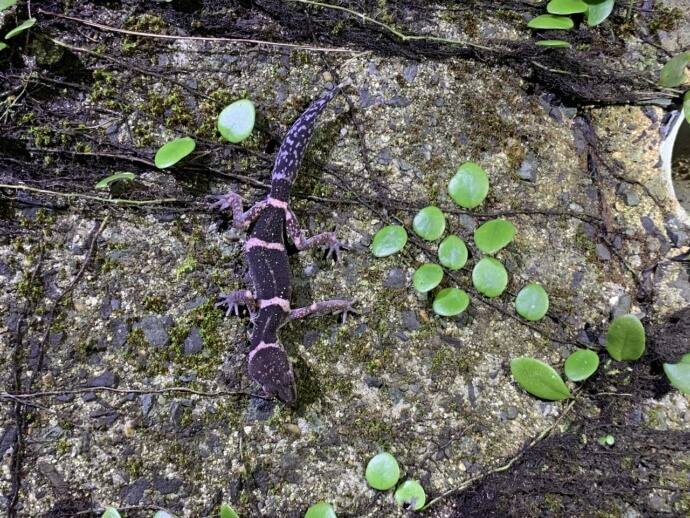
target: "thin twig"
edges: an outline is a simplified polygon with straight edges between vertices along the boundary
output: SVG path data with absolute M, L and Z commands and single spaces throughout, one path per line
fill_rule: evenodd
M 370 17 L 362 13 L 357 12 L 342 6 L 328 4 L 311 0 L 289 0 L 291 1 L 324 8 L 342 11 L 362 20 L 362 22 L 368 22 L 383 28 L 402 40 L 403 42 L 412 41 L 433 41 L 443 43 L 459 45 L 464 45 L 489 51 L 496 51 L 497 49 L 470 42 L 465 40 L 460 40 L 435 36 L 412 35 L 404 33 L 391 26 Z
M 167 203 L 175 203 L 184 201 L 176 198 L 165 198 L 153 200 L 131 200 L 115 198 L 110 199 L 101 197 L 77 193 L 64 193 L 31 187 L 22 185 L 4 184 L 0 184 L 0 189 L 9 189 L 19 191 L 25 191 L 62 197 L 76 199 L 83 199 L 117 205 L 131 205 L 138 206 L 155 205 Z
M 141 37 L 162 39 L 180 41 L 199 41 L 217 43 L 237 43 L 246 44 L 246 43 L 279 47 L 284 47 L 317 52 L 344 53 L 358 53 L 361 51 L 342 48 L 324 47 L 317 47 L 297 44 L 272 42 L 263 40 L 248 39 L 242 38 L 224 38 L 193 36 L 180 36 L 159 34 L 122 29 L 93 22 L 83 19 L 41 9 L 37 11 L 44 15 L 65 19 L 79 23 L 105 31 L 118 33 Z

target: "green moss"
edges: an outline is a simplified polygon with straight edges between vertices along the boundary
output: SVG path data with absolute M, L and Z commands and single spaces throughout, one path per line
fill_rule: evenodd
M 132 455 L 127 458 L 125 465 L 125 471 L 134 479 L 138 478 L 143 472 L 144 465 L 141 457 L 137 455 Z
M 178 279 L 182 276 L 187 273 L 195 270 L 197 265 L 197 261 L 192 255 L 188 255 L 176 269 L 175 271 L 175 275 Z
M 679 21 L 683 18 L 683 14 L 681 10 L 677 8 L 670 9 L 662 5 L 657 5 L 651 13 L 651 18 L 648 22 L 649 29 L 652 33 L 656 33 L 659 31 L 664 31 L 671 32 L 676 30 Z
M 157 313 L 162 313 L 168 308 L 168 304 L 165 298 L 160 296 L 154 296 L 150 295 L 145 297 L 143 301 L 143 308 L 148 311 L 151 311 Z
M 70 450 L 70 444 L 67 438 L 63 437 L 62 437 L 57 440 L 56 445 L 56 450 L 58 454 L 65 454 L 69 452 Z

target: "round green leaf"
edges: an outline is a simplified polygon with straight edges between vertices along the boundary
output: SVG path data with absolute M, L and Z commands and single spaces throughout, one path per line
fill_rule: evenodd
M 101 516 L 101 518 L 121 518 L 121 516 L 117 509 L 110 507 L 106 507 L 105 511 Z
M 442 290 L 435 296 L 433 303 L 433 309 L 436 314 L 448 317 L 458 315 L 467 308 L 470 300 L 468 294 L 464 291 L 454 287 L 450 287 Z
M 599 359 L 596 353 L 587 349 L 581 349 L 575 351 L 569 355 L 565 362 L 564 371 L 567 378 L 573 381 L 581 381 L 586 379 L 592 375 L 597 369 L 599 365 Z
M 171 514 L 166 511 L 162 510 L 158 510 L 153 516 L 153 518 L 176 518 Z
M 660 85 L 664 87 L 676 87 L 681 85 L 685 79 L 684 71 L 690 61 L 690 51 L 679 53 L 671 59 L 662 67 L 659 79 Z
M 439 244 L 438 254 L 439 260 L 442 265 L 452 270 L 457 270 L 461 268 L 466 264 L 468 257 L 468 251 L 466 245 L 459 237 L 453 235 L 449 235 Z
M 683 99 L 683 109 L 685 117 L 686 120 L 689 125 L 690 123 L 690 90 L 689 90 L 685 92 Z
M 411 510 L 416 511 L 422 508 L 426 501 L 426 494 L 419 482 L 412 480 L 406 481 L 398 487 L 394 495 L 396 502 L 406 510 Z
M 0 0 L 0 11 L 1 11 L 8 8 L 17 3 L 18 0 Z
M 18 26 L 8 32 L 5 36 L 5 41 L 13 37 L 18 35 L 28 29 L 32 27 L 36 22 L 36 18 L 31 18 L 26 20 Z
M 367 465 L 365 472 L 365 477 L 369 485 L 375 489 L 382 490 L 387 490 L 394 486 L 397 482 L 400 476 L 400 470 L 396 459 L 390 453 L 382 452 L 372 458 Z
M 682 357 L 679 363 L 673 364 L 664 363 L 663 366 L 664 371 L 672 385 L 673 386 L 682 393 L 690 395 L 690 352 Z
M 333 508 L 329 503 L 323 502 L 319 502 L 309 507 L 304 517 L 305 518 L 338 518 Z
M 516 358 L 511 360 L 510 367 L 511 372 L 515 379 L 522 388 L 531 394 L 544 400 L 557 401 L 563 400 L 571 397 L 570 391 L 558 373 L 549 365 L 539 360 L 532 358 Z
M 222 504 L 220 508 L 220 518 L 240 518 L 231 506 L 227 504 Z
M 196 145 L 194 140 L 189 137 L 182 137 L 167 143 L 160 148 L 156 154 L 154 161 L 157 168 L 162 169 L 172 166 L 188 155 L 194 150 Z
M 404 228 L 398 225 L 389 225 L 380 229 L 374 237 L 371 246 L 372 254 L 376 257 L 385 257 L 398 252 L 403 248 L 407 241 L 408 236 Z
M 489 182 L 487 174 L 478 164 L 471 162 L 466 162 L 459 167 L 455 175 L 450 181 L 448 187 L 448 193 L 455 202 L 462 207 L 467 208 L 473 208 L 481 204 L 488 194 L 489 188 Z
M 441 210 L 435 206 L 428 206 L 419 211 L 413 220 L 412 226 L 415 233 L 425 240 L 432 241 L 438 239 L 444 232 L 446 224 L 445 217 Z
M 496 259 L 489 257 L 484 257 L 474 267 L 472 273 L 472 280 L 473 284 L 478 291 L 488 297 L 494 297 L 498 296 L 504 291 L 507 286 L 508 280 L 508 275 L 504 266 Z
M 537 284 L 528 284 L 522 288 L 516 297 L 515 306 L 517 313 L 527 320 L 532 321 L 542 319 L 548 310 L 549 304 L 549 300 L 548 295 L 544 288 Z
M 617 361 L 636 360 L 640 358 L 644 352 L 645 348 L 645 331 L 643 326 L 639 319 L 633 315 L 627 314 L 615 318 L 609 326 L 607 333 L 607 341 L 606 348 L 611 357 Z
M 539 46 L 551 47 L 552 48 L 571 48 L 571 44 L 568 42 L 563 40 L 550 39 L 546 40 L 541 40 L 534 43 Z
M 217 127 L 222 136 L 232 143 L 238 143 L 246 139 L 251 133 L 253 129 L 255 121 L 255 108 L 252 102 L 247 99 L 242 99 L 234 102 L 223 109 L 220 114 L 217 121 Z
M 573 20 L 567 17 L 547 14 L 545 15 L 541 15 L 534 18 L 528 23 L 528 27 L 534 29 L 568 29 L 573 28 L 574 25 Z
M 437 286 L 441 281 L 443 277 L 443 271 L 440 265 L 428 263 L 421 266 L 413 273 L 413 285 L 416 290 L 422 293 L 428 292 Z
M 96 189 L 104 189 L 108 187 L 111 183 L 122 180 L 132 180 L 135 178 L 135 174 L 128 172 L 118 172 L 103 179 L 98 182 L 95 186 Z
M 497 219 L 488 221 L 477 228 L 474 233 L 474 240 L 477 247 L 483 252 L 487 254 L 494 254 L 511 242 L 515 234 L 516 230 L 513 224 L 507 220 Z
M 585 0 L 588 5 L 587 14 L 587 25 L 591 27 L 597 26 L 607 19 L 611 13 L 615 4 L 615 0 Z
M 558 15 L 563 15 L 583 13 L 587 11 L 588 5 L 582 0 L 551 0 L 547 5 L 547 13 Z

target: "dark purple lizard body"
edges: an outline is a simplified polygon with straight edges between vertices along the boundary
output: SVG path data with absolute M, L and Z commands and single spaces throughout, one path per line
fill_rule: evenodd
M 291 190 L 308 143 L 313 133 L 317 119 L 327 104 L 339 91 L 335 89 L 311 105 L 292 125 L 279 149 L 272 174 L 270 195 L 242 213 L 242 199 L 233 192 L 220 196 L 212 196 L 217 200 L 210 208 L 232 209 L 234 227 L 246 227 L 253 223 L 244 247 L 249 265 L 249 272 L 255 291 L 238 291 L 223 296 L 219 305 L 228 305 L 227 314 L 238 311 L 238 305 L 243 304 L 249 309 L 253 327 L 251 332 L 248 370 L 251 377 L 262 386 L 267 395 L 289 405 L 295 404 L 297 396 L 294 377 L 287 354 L 278 340 L 277 331 L 287 321 L 313 314 L 323 314 L 331 312 L 348 312 L 353 302 L 339 299 L 319 302 L 293 311 L 290 307 L 291 284 L 290 272 L 284 238 L 285 230 L 299 251 L 317 245 L 328 244 L 328 256 L 334 255 L 339 259 L 341 246 L 334 232 L 325 232 L 306 239 L 288 203 Z

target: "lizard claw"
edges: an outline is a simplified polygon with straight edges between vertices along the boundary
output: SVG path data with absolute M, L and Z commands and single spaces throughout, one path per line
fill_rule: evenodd
M 239 291 L 220 295 L 220 300 L 215 304 L 217 307 L 228 306 L 225 315 L 230 317 L 233 313 L 237 316 L 240 316 L 239 305 L 245 305 L 249 311 L 251 317 L 254 312 L 255 307 L 254 297 L 250 291 Z
M 337 261 L 335 262 L 340 262 L 342 258 L 342 250 L 348 250 L 349 248 L 343 243 L 337 239 L 337 227 L 336 230 L 328 233 L 329 238 L 328 241 L 328 249 L 326 255 L 326 259 L 330 259 L 332 257 Z
M 222 211 L 223 210 L 232 209 L 233 205 L 240 204 L 241 206 L 241 197 L 237 194 L 233 192 L 231 192 L 221 195 L 207 195 L 205 199 L 212 200 L 217 200 L 210 204 L 208 208 L 212 210 L 217 208 Z

